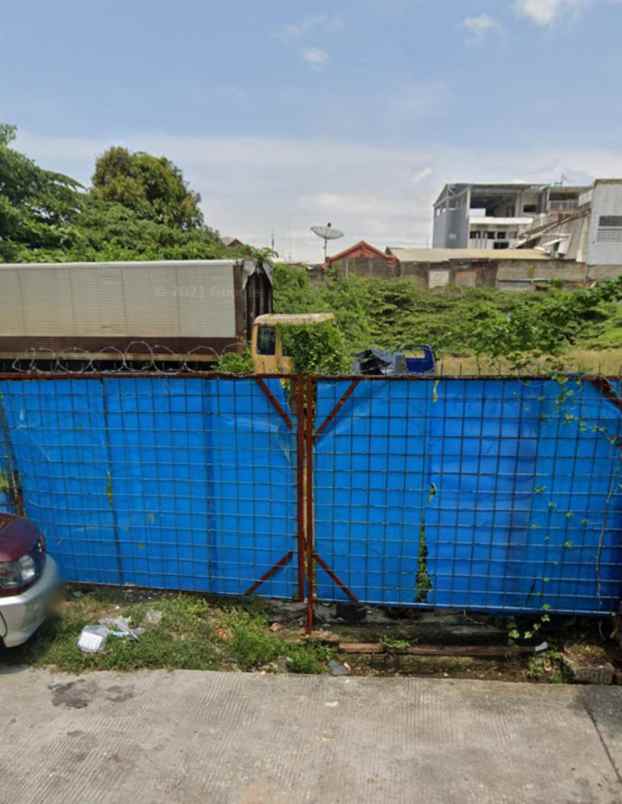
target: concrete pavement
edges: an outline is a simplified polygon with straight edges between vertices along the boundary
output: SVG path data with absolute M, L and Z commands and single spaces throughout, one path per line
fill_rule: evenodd
M 197 802 L 213 804 L 273 804 L 305 802 L 423 802 L 437 804 L 548 802 L 614 804 L 622 803 L 622 688 L 584 688 L 405 678 L 394 679 L 275 676 L 188 672 L 101 673 L 74 677 L 33 670 L 0 668 L 0 803 L 5 804 L 67 804 Z

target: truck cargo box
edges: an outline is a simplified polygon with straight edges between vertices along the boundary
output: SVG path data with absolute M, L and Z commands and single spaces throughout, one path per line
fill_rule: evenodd
M 2 361 L 46 355 L 73 358 L 79 353 L 94 360 L 116 360 L 121 352 L 128 358 L 142 358 L 146 352 L 172 359 L 187 359 L 190 354 L 198 359 L 210 360 L 226 351 L 242 350 L 248 341 L 255 316 L 272 312 L 271 266 L 257 261 L 212 260 L 193 261 L 81 263 L 45 263 L 0 264 L 0 357 Z

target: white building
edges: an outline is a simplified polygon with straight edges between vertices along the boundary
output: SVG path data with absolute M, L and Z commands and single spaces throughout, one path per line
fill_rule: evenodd
M 590 187 L 572 187 L 560 185 L 535 185 L 523 183 L 505 183 L 501 184 L 449 184 L 445 186 L 434 206 L 434 223 L 433 244 L 435 248 L 465 249 L 470 248 L 499 250 L 516 248 L 526 231 L 538 221 L 548 217 L 564 215 L 578 208 L 581 195 L 588 191 Z
M 622 179 L 599 179 L 579 197 L 577 207 L 560 213 L 555 212 L 540 216 L 534 220 L 531 226 L 522 232 L 518 247 L 539 250 L 551 258 L 570 260 L 586 265 L 586 278 L 594 280 L 616 277 L 622 274 Z

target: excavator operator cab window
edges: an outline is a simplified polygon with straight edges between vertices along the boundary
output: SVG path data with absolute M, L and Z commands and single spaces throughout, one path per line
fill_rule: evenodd
M 265 356 L 274 356 L 276 351 L 276 330 L 274 327 L 264 326 L 260 326 L 259 329 L 257 339 L 257 354 Z

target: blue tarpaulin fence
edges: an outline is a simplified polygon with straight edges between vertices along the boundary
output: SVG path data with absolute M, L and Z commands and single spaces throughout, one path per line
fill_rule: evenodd
M 254 380 L 108 377 L 53 380 L 0 381 L 1 398 L 28 515 L 41 527 L 67 581 L 141 586 L 240 595 L 296 545 L 295 437 Z M 263 587 L 261 592 L 274 597 L 292 597 L 295 571 L 290 564 Z M 280 384 L 272 383 L 273 393 L 280 394 Z
M 620 412 L 591 382 L 565 379 L 561 381 L 475 379 L 351 381 L 319 381 L 317 387 L 317 422 L 322 422 L 346 395 L 347 401 L 316 442 L 315 472 L 316 551 L 358 599 L 373 603 L 506 610 L 542 610 L 601 613 L 617 610 L 622 590 L 622 554 Z M 345 599 L 344 593 L 320 570 L 318 596 L 325 599 Z
M 312 479 L 315 551 L 334 577 L 319 563 L 307 567 L 308 578 L 322 600 L 343 600 L 353 596 L 361 601 L 391 605 L 455 607 L 500 611 L 552 611 L 603 614 L 617 610 L 622 592 L 622 414 L 615 400 L 620 385 L 611 382 L 608 393 L 590 380 L 402 378 L 316 379 L 311 384 L 316 402 L 300 406 L 298 420 L 279 379 L 205 377 L 86 375 L 72 378 L 6 378 L 0 384 L 0 507 L 9 511 L 16 501 L 6 480 L 15 470 L 27 514 L 41 527 L 67 581 L 240 595 L 255 587 L 258 594 L 287 598 L 296 595 L 301 508 L 308 504 L 299 460 L 305 427 L 313 425 Z

